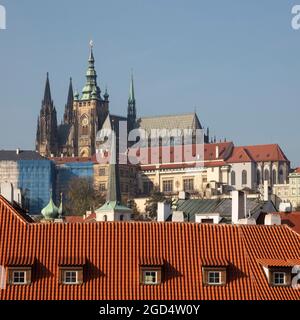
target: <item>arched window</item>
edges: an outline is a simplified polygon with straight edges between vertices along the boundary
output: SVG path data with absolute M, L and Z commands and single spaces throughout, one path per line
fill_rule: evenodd
M 231 185 L 235 186 L 236 184 L 236 178 L 235 171 L 232 171 L 231 174 Z
M 284 172 L 282 166 L 279 171 L 279 184 L 283 184 L 284 182 Z
M 276 169 L 273 169 L 272 174 L 272 182 L 273 184 L 277 184 L 277 173 Z
M 123 221 L 124 219 L 124 215 L 120 215 L 120 221 Z
M 265 169 L 264 174 L 264 181 L 268 181 L 269 183 L 270 177 L 269 170 L 267 169 Z
M 104 215 L 103 220 L 104 221 L 106 222 L 108 218 L 107 219 L 107 215 Z
M 248 171 L 244 170 L 242 172 L 242 185 L 247 185 L 247 172 Z
M 259 169 L 257 171 L 257 185 L 261 184 L 261 173 Z

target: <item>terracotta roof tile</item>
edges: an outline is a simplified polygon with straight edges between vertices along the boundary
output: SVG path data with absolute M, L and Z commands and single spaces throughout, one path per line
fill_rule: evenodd
M 0 197 L 0 265 L 5 263 L 9 257 L 35 257 L 36 261 L 32 274 L 32 284 L 24 286 L 8 285 L 5 290 L 0 290 L 0 300 L 85 300 L 114 299 L 129 300 L 133 299 L 148 300 L 166 299 L 171 300 L 210 300 L 214 299 L 229 300 L 277 299 L 281 300 L 300 299 L 300 291 L 289 287 L 270 287 L 262 267 L 256 260 L 267 259 L 300 260 L 300 236 L 285 226 L 250 226 L 216 225 L 188 223 L 126 222 L 68 223 L 28 223 L 21 220 L 14 208 L 10 207 Z M 59 262 L 67 257 L 87 258 L 83 274 L 84 284 L 77 286 L 70 286 L 59 284 Z M 144 257 L 164 259 L 164 278 L 161 285 L 153 286 L 141 286 L 139 280 L 139 261 Z M 226 286 L 211 287 L 203 285 L 202 262 L 204 258 L 217 262 L 225 259 L 231 264 L 227 267 L 228 279 Z
M 142 266 L 163 266 L 164 264 L 164 259 L 160 257 L 155 257 L 150 256 L 146 257 L 141 257 L 139 260 L 139 264 Z

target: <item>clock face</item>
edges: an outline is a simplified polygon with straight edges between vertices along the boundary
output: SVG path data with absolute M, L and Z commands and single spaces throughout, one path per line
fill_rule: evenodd
M 85 117 L 82 121 L 82 126 L 87 126 L 88 124 L 88 119 L 86 118 Z

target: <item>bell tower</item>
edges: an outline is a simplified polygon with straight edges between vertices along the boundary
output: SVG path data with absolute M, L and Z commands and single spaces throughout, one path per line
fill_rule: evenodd
M 88 69 L 86 73 L 86 83 L 82 91 L 82 95 L 80 98 L 78 93 L 75 94 L 73 107 L 75 122 L 75 152 L 78 157 L 89 157 L 95 154 L 95 144 L 97 131 L 101 129 L 109 111 L 109 107 L 108 100 L 101 97 L 101 91 L 97 83 L 97 74 L 95 68 L 95 62 L 93 50 L 93 43 L 91 40 L 90 45 L 90 53 L 88 61 Z

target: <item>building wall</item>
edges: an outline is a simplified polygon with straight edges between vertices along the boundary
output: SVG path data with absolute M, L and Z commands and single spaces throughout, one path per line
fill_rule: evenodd
M 120 181 L 120 185 L 121 193 L 124 198 L 132 198 L 136 196 L 138 188 L 138 176 L 137 172 L 138 168 L 133 165 L 121 165 L 120 163 L 119 167 Z M 109 164 L 102 164 L 96 163 L 94 165 L 93 172 L 95 189 L 105 192 L 107 191 L 109 178 L 108 176 L 109 168 Z
M 230 185 L 237 190 L 241 190 L 245 188 L 255 189 L 256 185 L 256 179 L 255 172 L 256 164 L 252 162 L 247 162 L 243 163 L 233 163 L 231 164 L 230 177 Z M 242 177 L 244 170 L 247 174 L 246 184 L 244 184 L 242 180 Z M 235 174 L 235 182 L 234 184 L 232 173 L 234 172 Z
M 292 204 L 293 210 L 294 210 L 300 207 L 300 174 L 298 173 L 291 173 L 289 176 L 289 183 L 287 184 L 278 184 L 273 186 L 273 193 L 283 202 L 289 202 Z
M 24 204 L 26 209 L 28 209 L 30 214 L 40 214 L 41 210 L 46 206 L 49 201 L 50 189 L 55 195 L 55 167 L 52 161 L 48 160 L 21 160 L 17 162 L 19 174 L 17 187 L 21 189 L 24 199 Z
M 94 174 L 94 168 L 93 170 L 94 163 L 92 162 L 77 162 L 72 163 L 56 164 L 56 188 L 57 190 L 56 199 L 58 203 L 60 193 L 67 194 L 69 185 L 72 179 L 77 178 L 88 178 L 92 180 L 92 184 L 95 181 L 93 180 Z

